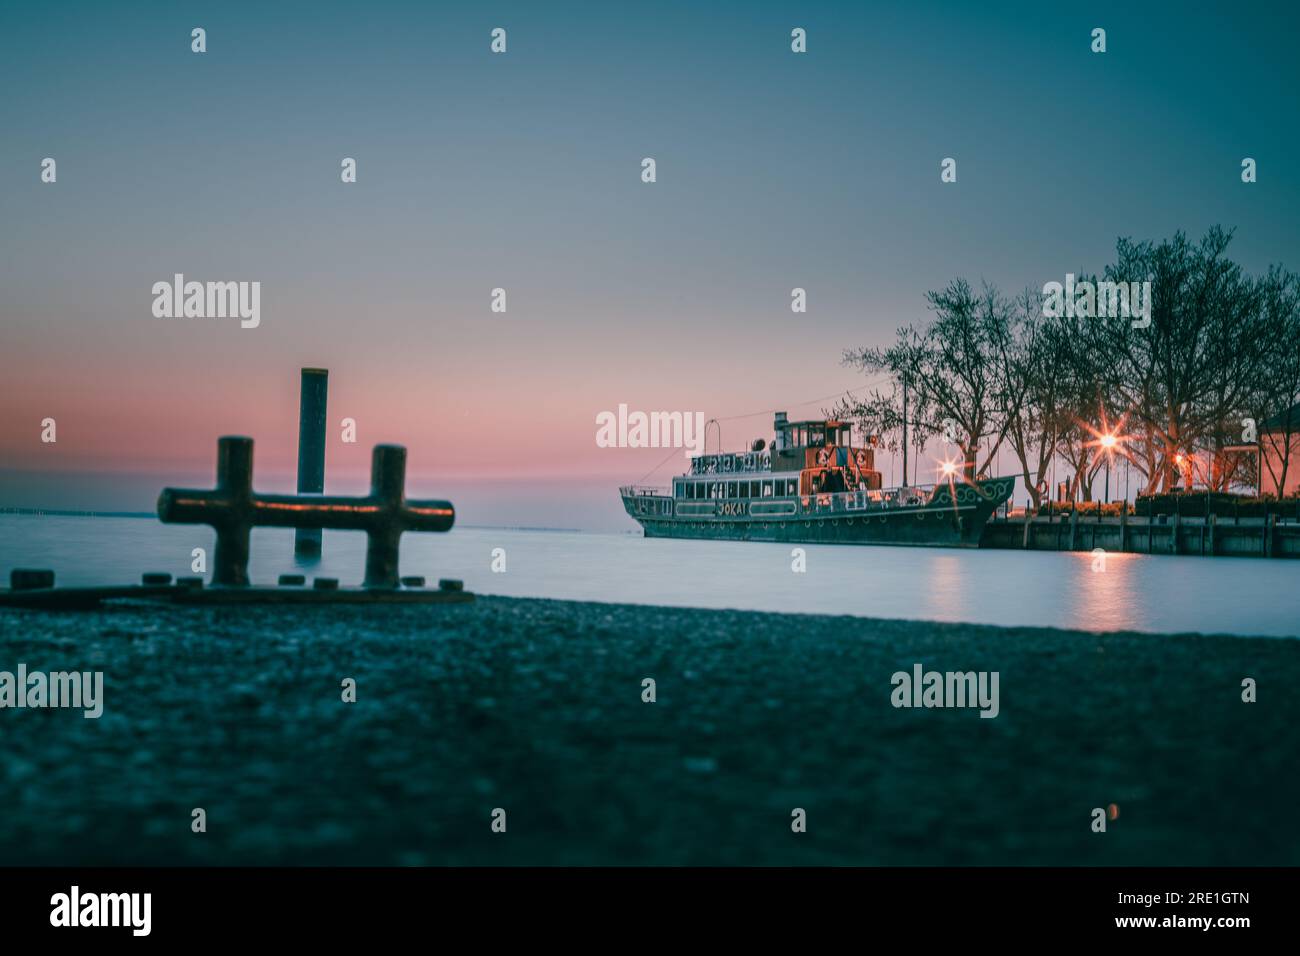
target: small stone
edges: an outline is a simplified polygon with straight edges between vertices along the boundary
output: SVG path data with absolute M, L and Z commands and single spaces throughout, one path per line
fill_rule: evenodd
M 281 574 L 278 579 L 279 586 L 303 586 L 306 582 L 306 577 L 302 574 Z
M 338 578 L 318 577 L 313 580 L 313 588 L 320 590 L 337 590 L 339 586 Z
M 201 589 L 204 585 L 204 580 L 200 577 L 188 577 L 177 577 L 175 583 L 178 588 L 186 588 Z
M 446 591 L 463 591 L 463 581 L 459 579 L 448 579 L 444 578 L 439 580 L 439 589 Z
M 401 586 L 415 588 L 423 588 L 426 584 L 426 579 L 422 576 L 407 576 L 400 579 Z
M 54 588 L 55 576 L 53 570 L 43 569 L 22 569 L 16 568 L 11 570 L 10 579 L 10 585 L 13 590 L 30 590 L 48 588 Z
M 173 576 L 169 573 L 155 572 L 147 572 L 142 575 L 142 584 L 149 586 L 165 586 L 170 584 Z

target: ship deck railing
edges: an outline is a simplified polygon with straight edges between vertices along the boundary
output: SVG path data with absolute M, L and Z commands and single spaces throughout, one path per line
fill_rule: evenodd
M 815 514 L 886 509 L 923 506 L 928 503 L 937 485 L 910 486 L 906 489 L 864 490 L 803 495 L 737 499 L 721 498 L 697 500 L 704 501 L 728 501 L 732 500 L 761 501 L 791 501 L 795 503 L 799 513 Z M 657 486 L 629 485 L 620 487 L 620 494 L 625 497 L 673 498 L 672 488 Z
M 620 486 L 620 495 L 627 497 L 672 497 L 672 491 L 670 487 L 636 485 Z

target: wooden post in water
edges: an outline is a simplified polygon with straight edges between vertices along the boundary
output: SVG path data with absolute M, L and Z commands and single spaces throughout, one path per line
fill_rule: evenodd
M 1215 543 L 1217 520 L 1217 514 L 1212 513 L 1208 519 L 1208 532 L 1209 536 L 1208 549 L 1209 556 L 1215 556 L 1216 548 L 1216 541 Z
M 1124 553 L 1127 549 L 1127 501 L 1121 504 L 1120 521 L 1120 528 L 1119 551 Z
M 299 494 L 321 494 L 324 490 L 324 479 L 328 370 L 319 368 L 303 368 L 301 371 L 297 490 Z M 300 555 L 320 555 L 322 547 L 322 530 L 318 528 L 298 528 L 295 532 L 295 554 Z

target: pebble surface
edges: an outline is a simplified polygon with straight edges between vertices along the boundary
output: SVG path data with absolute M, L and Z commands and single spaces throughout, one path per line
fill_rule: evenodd
M 873 865 L 946 864 L 1294 865 L 1300 862 L 1300 730 L 1300 643 L 1287 639 L 1118 634 L 483 597 L 466 606 L 116 608 L 90 613 L 0 612 L 0 671 L 103 670 L 104 714 L 95 721 L 74 710 L 0 708 L 0 865 L 77 864 L 550 864 Z M 891 676 L 918 663 L 928 670 L 999 671 L 1000 715 L 981 720 L 976 709 L 894 709 Z M 1120 809 L 1104 835 L 1091 832 L 1093 807 Z M 1258 703 L 1242 703 L 1241 681 L 1258 681 Z M 807 833 L 791 832 L 793 809 L 807 810 Z M 191 832 L 191 811 L 206 810 L 207 833 Z M 506 810 L 506 833 L 491 830 L 495 808 Z M 344 679 L 356 680 L 356 703 L 342 701 Z M 655 680 L 656 702 L 642 702 L 644 678 Z

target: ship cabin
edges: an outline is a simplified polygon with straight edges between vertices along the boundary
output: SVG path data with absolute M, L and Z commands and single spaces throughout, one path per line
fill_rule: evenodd
M 748 499 L 824 495 L 840 492 L 879 491 L 882 477 L 874 467 L 874 438 L 854 445 L 851 423 L 824 419 L 789 422 L 785 412 L 775 413 L 774 436 L 770 443 L 761 438 L 752 443 L 750 452 L 694 456 L 689 473 L 673 480 L 673 497 L 680 500 Z

